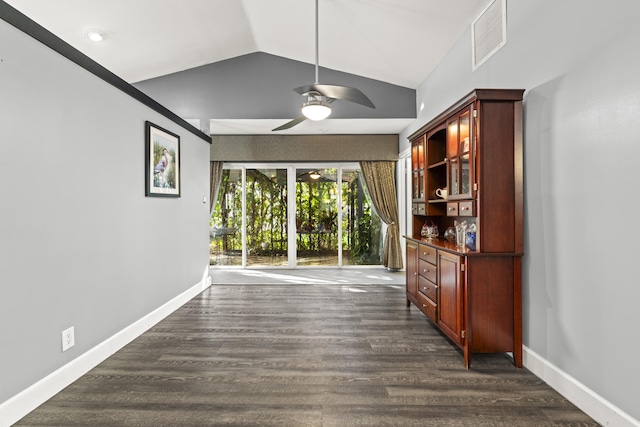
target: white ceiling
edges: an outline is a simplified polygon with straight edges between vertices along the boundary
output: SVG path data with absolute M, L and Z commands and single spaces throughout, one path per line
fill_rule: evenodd
M 132 83 L 259 51 L 311 64 L 315 63 L 315 4 L 313 0 L 4 0 L 9 4 L 128 82 Z M 423 82 L 435 66 L 487 5 L 490 0 L 319 0 L 319 61 L 321 66 L 414 89 Z M 98 29 L 106 33 L 105 41 L 98 43 L 89 41 L 86 35 L 88 29 Z

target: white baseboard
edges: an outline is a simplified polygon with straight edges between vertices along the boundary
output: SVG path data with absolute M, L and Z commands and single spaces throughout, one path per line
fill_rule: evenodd
M 211 279 L 208 275 L 200 282 L 155 310 L 50 374 L 31 386 L 14 396 L 0 405 L 0 427 L 7 427 L 18 421 L 46 401 L 139 336 L 211 285 Z
M 523 346 L 523 365 L 537 376 L 543 380 L 567 399 L 600 424 L 604 426 L 615 427 L 640 427 L 640 421 L 633 418 L 575 379 L 527 347 Z

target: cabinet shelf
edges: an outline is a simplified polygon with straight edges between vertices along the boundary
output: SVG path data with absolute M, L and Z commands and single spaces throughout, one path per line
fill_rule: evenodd
M 442 161 L 436 163 L 430 164 L 428 165 L 428 169 L 432 169 L 440 167 L 446 166 L 447 163 L 446 160 L 443 159 Z

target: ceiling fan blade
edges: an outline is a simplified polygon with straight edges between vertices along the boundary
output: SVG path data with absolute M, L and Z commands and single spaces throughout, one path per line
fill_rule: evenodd
M 329 98 L 345 100 L 375 109 L 375 106 L 369 98 L 362 92 L 358 89 L 344 86 L 320 84 L 315 84 L 311 85 L 308 85 L 295 88 L 294 91 L 302 95 L 311 92 L 315 92 Z
M 285 130 L 293 127 L 306 120 L 306 116 L 302 115 L 298 117 L 274 129 L 272 129 L 272 131 L 276 131 Z

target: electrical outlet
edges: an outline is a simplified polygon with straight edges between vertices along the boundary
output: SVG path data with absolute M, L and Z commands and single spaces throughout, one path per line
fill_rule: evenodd
M 67 350 L 75 345 L 74 328 L 74 326 L 62 331 L 62 350 L 63 352 Z

